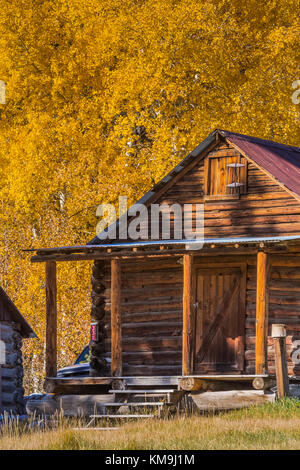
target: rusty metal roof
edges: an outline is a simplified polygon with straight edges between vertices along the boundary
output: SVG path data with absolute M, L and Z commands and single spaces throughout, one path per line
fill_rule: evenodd
M 264 169 L 277 180 L 300 197 L 300 148 L 286 145 L 270 141 L 244 135 L 222 130 L 218 131 L 223 137 L 243 152 L 247 156 Z

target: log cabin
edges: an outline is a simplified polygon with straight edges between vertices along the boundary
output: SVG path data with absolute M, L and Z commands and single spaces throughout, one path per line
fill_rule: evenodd
M 22 340 L 25 338 L 35 338 L 36 335 L 30 326 L 12 301 L 8 296 L 4 290 L 0 286 L 0 415 L 5 412 L 9 413 L 18 414 L 23 414 L 25 409 L 24 400 L 22 354 Z
M 176 383 L 184 378 L 204 378 L 250 380 L 260 377 L 268 378 L 274 374 L 274 350 L 270 331 L 271 323 L 284 323 L 287 329 L 288 370 L 291 376 L 299 375 L 298 352 L 300 341 L 300 148 L 217 129 L 213 132 L 138 202 L 145 205 L 149 211 L 152 204 L 170 204 L 189 205 L 193 220 L 195 205 L 204 205 L 204 236 L 201 240 L 201 249 L 195 249 L 189 240 L 174 238 L 166 240 L 159 231 L 159 239 L 125 239 L 118 234 L 115 240 L 105 240 L 95 237 L 88 245 L 37 249 L 30 261 L 46 263 L 47 318 L 46 347 L 46 374 L 49 380 L 56 378 L 56 319 L 57 315 L 56 294 L 56 263 L 90 259 L 93 264 L 91 280 L 92 288 L 91 321 L 92 325 L 90 373 L 90 383 L 105 383 L 106 379 L 143 378 L 156 377 L 159 383 Z M 178 216 L 174 213 L 170 216 L 171 233 Z

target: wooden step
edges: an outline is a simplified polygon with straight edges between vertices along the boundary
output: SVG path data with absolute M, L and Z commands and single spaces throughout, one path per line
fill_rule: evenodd
M 122 418 L 120 419 L 135 418 L 152 418 L 156 416 L 157 415 L 151 414 L 147 415 L 127 414 L 122 415 L 120 414 L 114 414 L 112 415 L 91 415 L 90 418 L 98 418 L 96 419 L 103 418 L 107 418 L 116 419 Z
M 108 407 L 112 407 L 131 406 L 135 406 L 139 407 L 148 406 L 162 406 L 166 403 L 162 402 L 119 402 L 107 402 L 109 403 L 104 403 L 101 405 Z
M 130 389 L 131 390 L 109 390 L 109 393 L 122 394 L 156 394 L 161 395 L 168 394 L 172 393 L 178 390 L 170 389 L 163 390 L 159 389 L 154 389 L 142 390 L 138 389 L 134 390 Z
M 139 386 L 143 387 L 147 385 L 148 386 L 154 387 L 167 386 L 175 386 L 177 390 L 178 382 L 178 377 L 176 376 L 137 376 L 135 377 L 123 377 L 124 380 L 127 386 Z

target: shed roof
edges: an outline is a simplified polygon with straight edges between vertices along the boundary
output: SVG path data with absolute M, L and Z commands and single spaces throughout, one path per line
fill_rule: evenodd
M 19 324 L 21 329 L 20 332 L 23 338 L 33 338 L 37 336 L 29 324 L 22 315 L 18 309 L 10 298 L 0 285 L 0 301 L 4 306 L 8 315 L 10 320 L 14 322 Z

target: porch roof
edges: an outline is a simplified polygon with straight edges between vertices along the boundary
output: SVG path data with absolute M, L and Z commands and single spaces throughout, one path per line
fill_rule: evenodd
M 147 248 L 155 253 L 159 252 L 162 255 L 164 251 L 173 252 L 178 251 L 182 252 L 192 250 L 196 251 L 195 246 L 200 245 L 199 250 L 203 247 L 208 248 L 218 246 L 247 246 L 249 245 L 262 247 L 282 244 L 285 245 L 289 243 L 300 241 L 300 235 L 292 235 L 290 236 L 256 237 L 226 238 L 219 238 L 197 239 L 190 240 L 186 239 L 170 240 L 153 240 L 117 243 L 106 243 L 95 245 L 90 244 L 86 245 L 66 246 L 48 248 L 26 249 L 25 252 L 35 252 L 35 256 L 30 259 L 34 262 L 43 261 L 50 259 L 56 260 L 55 255 L 58 261 L 62 255 L 86 255 L 86 258 L 81 257 L 77 259 L 93 259 L 88 257 L 88 255 L 100 255 L 108 252 L 111 254 L 121 253 L 124 249 L 128 250 L 141 249 L 133 253 L 143 254 L 143 249 Z

